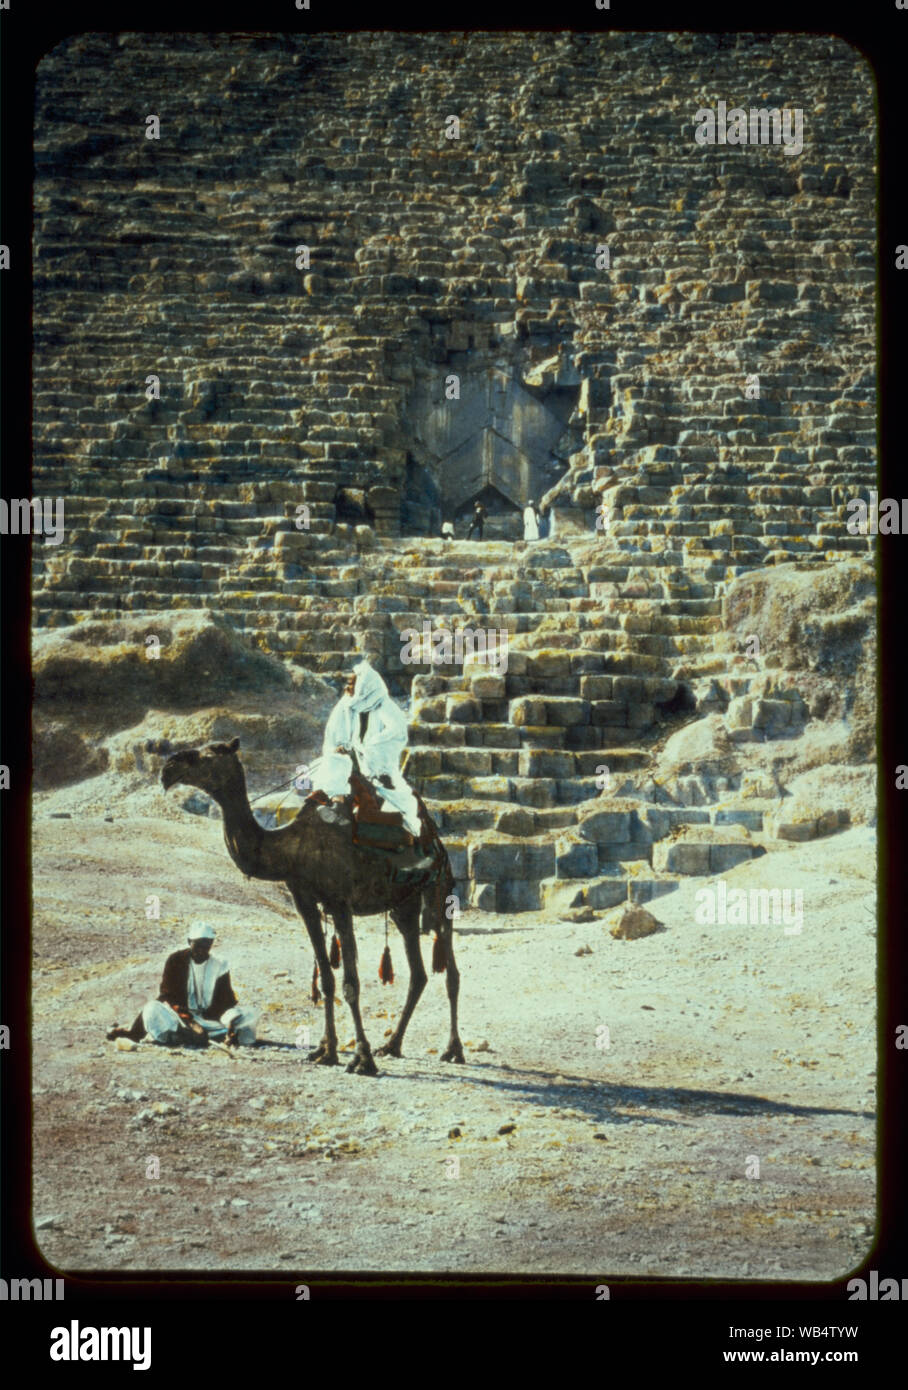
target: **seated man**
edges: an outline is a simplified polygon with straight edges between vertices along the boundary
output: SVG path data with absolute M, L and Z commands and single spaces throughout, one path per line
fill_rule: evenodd
M 198 922 L 191 926 L 188 935 L 189 948 L 172 953 L 165 962 L 159 996 L 147 1004 L 129 1029 L 113 1026 L 107 1033 L 108 1040 L 125 1037 L 137 1042 L 147 1034 L 151 1041 L 167 1045 L 188 1042 L 206 1044 L 209 1038 L 232 1045 L 252 1045 L 255 1041 L 256 1013 L 239 1006 L 231 984 L 227 962 L 209 955 L 215 931 L 208 923 Z
M 351 747 L 356 754 L 360 772 L 375 784 L 375 789 L 390 809 L 400 812 L 405 829 L 418 838 L 422 829 L 416 797 L 400 773 L 400 759 L 408 738 L 406 717 L 393 701 L 381 676 L 365 660 L 360 662 L 345 684 L 345 692 L 330 716 L 326 727 L 322 756 L 311 768 L 312 789 L 336 800 L 343 800 L 349 793 L 353 761 L 348 751 Z

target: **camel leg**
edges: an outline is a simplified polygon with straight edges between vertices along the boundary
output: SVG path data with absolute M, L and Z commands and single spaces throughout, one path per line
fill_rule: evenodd
M 356 946 L 351 912 L 346 906 L 330 909 L 341 945 L 344 996 L 353 1017 L 356 1041 L 356 1054 L 346 1068 L 347 1072 L 369 1075 L 377 1075 L 378 1071 L 363 1027 L 359 1004 L 359 982 L 356 958 Z
M 459 991 L 459 972 L 456 965 L 453 947 L 453 929 L 450 919 L 443 917 L 439 930 L 439 935 L 444 944 L 446 952 L 446 984 L 450 1008 L 450 1034 L 447 1047 L 441 1056 L 442 1060 L 459 1063 L 465 1061 L 457 1024 L 457 1007 Z
M 397 1026 L 388 1042 L 376 1050 L 378 1055 L 387 1055 L 400 1057 L 403 1038 L 411 1016 L 427 982 L 427 977 L 422 958 L 420 940 L 420 906 L 418 898 L 411 898 L 396 909 L 392 909 L 390 914 L 404 938 L 409 970 L 409 983 L 407 997 Z
M 334 1018 L 334 1003 L 335 987 L 334 974 L 329 962 L 318 904 L 292 885 L 288 885 L 295 904 L 308 932 L 319 970 L 324 997 L 325 1025 L 323 1037 L 318 1047 L 308 1054 L 308 1061 L 326 1065 L 338 1065 L 336 1028 Z

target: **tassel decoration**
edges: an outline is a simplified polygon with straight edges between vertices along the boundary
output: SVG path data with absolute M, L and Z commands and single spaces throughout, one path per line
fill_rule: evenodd
M 311 996 L 312 1002 L 316 1004 L 320 1001 L 321 997 L 318 984 L 319 975 L 318 966 L 314 965 L 311 990 Z
M 445 941 L 436 933 L 433 946 L 432 963 L 433 972 L 438 973 L 444 972 L 447 967 L 447 953 Z
M 379 979 L 384 984 L 393 983 L 394 977 L 390 949 L 386 943 L 381 959 L 379 973 Z
M 339 940 L 336 934 L 333 937 L 330 950 L 329 961 L 332 968 L 337 969 L 341 962 L 341 953 Z

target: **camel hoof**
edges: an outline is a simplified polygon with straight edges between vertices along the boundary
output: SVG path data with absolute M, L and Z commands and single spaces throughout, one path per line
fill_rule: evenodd
M 465 1060 L 461 1044 L 459 1043 L 449 1046 L 447 1050 L 440 1056 L 442 1061 L 464 1064 Z
M 346 1068 L 346 1072 L 364 1075 L 370 1075 L 374 1076 L 378 1075 L 378 1069 L 372 1056 L 364 1056 L 357 1054 Z
M 398 1058 L 402 1058 L 401 1044 L 392 1040 L 376 1049 L 374 1055 L 381 1056 L 390 1056 Z
M 307 1059 L 309 1062 L 324 1065 L 338 1065 L 338 1057 L 335 1049 L 330 1049 L 324 1046 L 320 1047 L 310 1052 Z

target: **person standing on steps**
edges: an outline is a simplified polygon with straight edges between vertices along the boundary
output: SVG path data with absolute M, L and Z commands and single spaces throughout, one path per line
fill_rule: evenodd
M 455 534 L 453 522 L 449 520 L 443 522 L 441 529 L 441 540 L 446 543 L 455 539 Z
M 483 530 L 484 524 L 487 514 L 486 510 L 478 500 L 474 504 L 474 510 L 471 519 L 466 539 L 469 541 L 475 528 L 480 542 L 483 538 Z
M 539 526 L 539 515 L 534 502 L 531 498 L 523 509 L 524 541 L 535 541 L 540 539 Z

